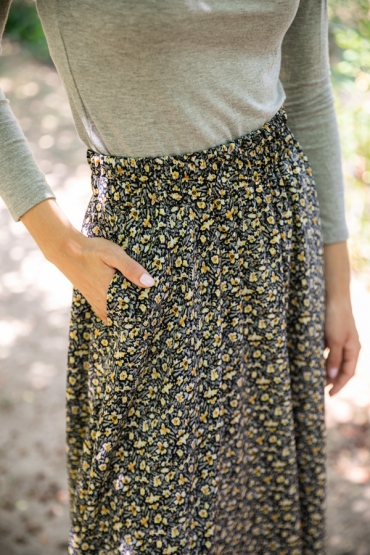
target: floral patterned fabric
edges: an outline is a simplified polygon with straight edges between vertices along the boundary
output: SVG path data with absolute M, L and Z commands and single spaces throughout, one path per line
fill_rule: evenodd
M 325 385 L 323 237 L 315 182 L 307 157 L 288 126 L 284 106 L 264 126 L 236 140 L 195 153 L 153 158 L 125 158 L 87 152 L 92 172 L 92 195 L 82 226 L 87 237 L 103 237 L 118 244 L 154 276 L 156 285 L 148 289 L 137 287 L 117 271 L 107 291 L 108 326 L 97 317 L 81 294 L 75 289 L 71 317 L 67 394 L 67 429 L 71 519 L 70 555 L 171 555 L 323 555 L 325 551 L 325 456 L 324 389 Z

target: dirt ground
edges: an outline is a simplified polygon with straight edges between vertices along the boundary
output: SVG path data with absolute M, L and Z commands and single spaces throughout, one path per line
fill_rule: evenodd
M 66 355 L 71 285 L 41 254 L 21 223 L 14 223 L 0 200 L 0 555 L 58 555 L 66 552 L 68 529 L 68 499 L 66 491 L 64 398 Z M 355 377 L 336 397 L 326 399 L 328 446 L 327 466 L 328 470 L 328 555 L 370 555 L 370 343 L 368 339 L 370 320 L 370 293 L 362 276 L 353 275 L 351 288 L 354 310 L 363 347 Z M 77 137 L 65 93 L 54 69 L 36 63 L 14 45 L 6 43 L 0 64 L 0 82 L 27 137 L 36 158 L 57 196 L 58 202 L 75 225 L 79 228 L 90 194 L 89 176 L 85 147 Z

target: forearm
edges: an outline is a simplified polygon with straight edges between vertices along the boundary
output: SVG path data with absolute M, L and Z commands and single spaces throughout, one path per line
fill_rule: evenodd
M 47 199 L 28 210 L 20 219 L 32 236 L 42 252 L 48 260 L 59 266 L 58 262 L 60 262 L 66 257 L 70 257 L 78 253 L 85 238 L 71 223 L 65 215 L 54 199 Z
M 326 2 L 313 2 L 304 0 L 300 2 L 296 15 L 283 40 L 281 52 L 282 57 L 281 61 L 280 80 L 287 95 L 284 104 L 288 117 L 287 124 L 307 156 L 314 178 L 319 203 L 324 243 L 329 244 L 346 241 L 349 235 L 345 219 L 344 180 L 342 167 L 340 139 L 335 107 L 335 100 L 331 81 L 328 36 L 328 18 Z
M 326 299 L 328 303 L 342 301 L 346 303 L 350 301 L 350 265 L 348 253 L 347 241 L 340 242 L 324 245 L 324 267 L 325 279 Z
M 0 194 L 15 221 L 18 221 L 23 214 L 47 198 L 56 198 L 54 193 L 47 182 L 32 153 L 30 147 L 18 122 L 9 105 L 8 100 L 0 89 L 0 158 L 1 162 L 0 181 Z
M 286 105 L 289 126 L 308 159 L 308 163 L 313 173 L 320 210 L 323 236 L 325 244 L 341 243 L 347 240 L 349 235 L 346 221 L 344 183 L 340 139 L 335 109 L 332 103 L 331 90 L 328 83 L 317 89 L 315 97 L 314 91 L 308 93 L 306 89 L 312 90 L 309 84 L 305 87 L 295 86 L 287 89 L 290 94 L 290 98 Z M 294 101 L 300 96 L 300 101 Z M 294 94 L 290 88 L 294 89 Z

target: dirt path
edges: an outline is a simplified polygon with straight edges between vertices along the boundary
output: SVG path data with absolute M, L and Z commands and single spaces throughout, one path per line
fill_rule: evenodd
M 66 355 L 71 285 L 52 265 L 46 262 L 21 224 L 13 222 L 4 205 L 0 201 L 0 555 L 58 555 L 66 552 L 68 523 L 64 437 L 64 395 Z M 352 289 L 354 307 L 363 346 L 357 375 L 347 387 L 333 399 L 327 397 L 328 455 L 328 555 L 370 555 L 370 347 L 367 337 L 370 321 L 370 294 L 359 277 L 353 276 Z M 33 62 L 6 43 L 0 65 L 0 83 L 30 142 L 35 156 L 57 195 L 59 204 L 78 228 L 90 195 L 88 166 L 85 157 L 86 149 L 76 135 L 65 93 L 54 70 Z

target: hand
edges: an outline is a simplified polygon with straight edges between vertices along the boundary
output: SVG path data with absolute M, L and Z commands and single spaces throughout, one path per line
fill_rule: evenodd
M 116 244 L 103 238 L 88 238 L 77 231 L 74 237 L 70 242 L 68 248 L 62 256 L 55 252 L 51 260 L 83 295 L 89 303 L 94 311 L 103 321 L 107 324 L 107 310 L 106 301 L 108 286 L 117 268 L 128 280 L 140 287 L 149 287 L 154 285 L 154 280 L 139 263 L 126 254 L 124 250 Z
M 324 244 L 325 300 L 326 305 L 325 316 L 325 346 L 330 349 L 329 355 L 326 361 L 326 370 L 327 376 L 326 385 L 333 384 L 328 394 L 332 396 L 341 390 L 354 374 L 361 345 L 359 339 L 352 312 L 350 293 L 350 265 L 347 241 Z
M 58 206 L 54 199 L 48 199 L 36 205 L 22 216 L 21 220 L 30 232 L 46 258 L 58 267 L 87 300 L 96 314 L 107 324 L 107 312 L 106 301 L 108 286 L 117 268 L 125 277 L 139 287 L 150 287 L 154 284 L 154 280 L 140 264 L 126 254 L 123 249 L 111 241 L 101 238 L 88 238 L 74 228 Z
M 333 384 L 328 394 L 332 396 L 339 392 L 348 381 L 353 377 L 361 347 L 352 312 L 351 304 L 348 299 L 335 301 L 326 304 L 325 325 L 325 347 L 330 349 L 328 357 L 326 361 L 326 385 Z

